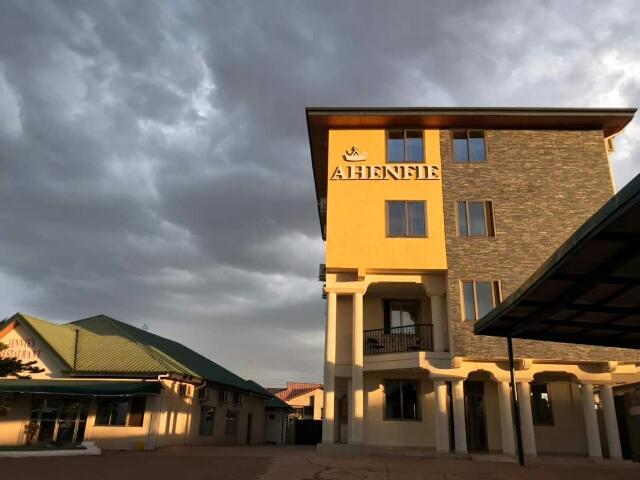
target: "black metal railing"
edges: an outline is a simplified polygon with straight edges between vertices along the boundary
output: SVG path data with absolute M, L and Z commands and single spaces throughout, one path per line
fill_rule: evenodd
M 433 351 L 433 345 L 432 324 L 415 324 L 410 326 L 395 327 L 371 330 L 364 330 L 364 354 L 367 355 L 404 352 L 419 351 Z

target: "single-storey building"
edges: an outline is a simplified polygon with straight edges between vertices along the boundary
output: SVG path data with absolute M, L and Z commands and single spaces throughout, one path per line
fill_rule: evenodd
M 64 324 L 58 324 L 18 313 L 0 323 L 0 342 L 9 347 L 0 353 L 4 357 L 14 357 L 24 361 L 35 360 L 43 372 L 32 375 L 32 379 L 0 378 L 0 395 L 9 408 L 7 414 L 0 418 L 0 445 L 21 445 L 31 442 L 70 442 L 93 441 L 102 449 L 154 449 L 162 446 L 188 444 L 260 444 L 265 442 L 265 429 L 271 416 L 285 416 L 288 407 L 255 382 L 245 380 L 214 362 L 178 343 L 103 315 L 96 316 Z

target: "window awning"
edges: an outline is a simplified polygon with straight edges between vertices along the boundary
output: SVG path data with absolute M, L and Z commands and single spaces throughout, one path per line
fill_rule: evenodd
M 495 309 L 477 322 L 474 328 L 475 334 L 592 345 L 640 349 L 640 176 L 639 174 L 569 238 L 522 286 Z
M 160 382 L 141 381 L 71 380 L 56 380 L 48 379 L 44 380 L 32 379 L 0 379 L 0 393 L 7 393 L 55 394 L 100 396 L 126 396 L 159 394 L 161 390 Z

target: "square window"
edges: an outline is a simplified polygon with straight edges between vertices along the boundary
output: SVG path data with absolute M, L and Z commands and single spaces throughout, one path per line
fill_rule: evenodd
M 481 281 L 462 281 L 462 288 L 463 319 L 474 321 L 478 320 L 491 311 L 501 300 L 500 285 L 498 281 L 487 282 Z
M 404 380 L 390 379 L 384 381 L 385 403 L 385 420 L 419 420 L 418 384 L 418 380 Z
M 491 201 L 458 201 L 456 210 L 457 218 L 458 235 L 462 237 L 494 237 L 495 235 L 493 208 Z
M 452 146 L 454 163 L 482 163 L 487 161 L 486 154 L 485 132 L 482 130 L 452 130 Z
M 387 201 L 387 237 L 427 237 L 426 212 L 426 203 L 423 201 Z
M 387 163 L 420 163 L 424 162 L 424 143 L 422 130 L 389 130 L 387 133 Z

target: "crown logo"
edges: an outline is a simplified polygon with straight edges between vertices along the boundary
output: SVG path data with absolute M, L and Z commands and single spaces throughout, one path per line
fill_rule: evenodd
M 350 148 L 352 149 L 346 151 L 344 155 L 344 160 L 352 162 L 363 161 L 368 158 L 368 152 L 360 152 L 355 145 Z

